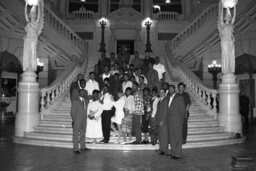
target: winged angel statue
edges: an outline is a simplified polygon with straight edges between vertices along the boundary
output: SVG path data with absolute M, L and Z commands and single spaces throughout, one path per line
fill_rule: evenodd
M 231 14 L 231 10 L 228 6 L 226 9 L 225 16 L 224 18 L 224 8 L 221 2 L 219 4 L 219 11 L 218 28 L 221 41 L 222 59 L 222 72 L 225 73 L 234 73 L 235 69 L 235 49 L 234 45 L 235 39 L 233 34 L 234 30 L 234 25 L 236 14 L 236 6 L 234 6 L 233 13 L 233 17 Z
M 25 16 L 27 24 L 25 27 L 26 35 L 24 36 L 24 40 L 23 59 L 23 71 L 36 71 L 37 69 L 37 48 L 38 38 L 42 32 L 44 21 L 44 0 L 39 0 L 38 5 L 32 5 L 28 16 L 28 5 L 29 5 L 26 1 L 25 10 Z

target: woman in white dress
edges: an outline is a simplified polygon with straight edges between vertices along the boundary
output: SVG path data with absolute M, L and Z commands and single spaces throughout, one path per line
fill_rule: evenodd
M 87 114 L 88 116 L 87 121 L 86 138 L 91 139 L 94 144 L 97 140 L 98 139 L 102 139 L 103 135 L 102 131 L 101 116 L 103 109 L 102 105 L 99 100 L 99 96 L 100 92 L 98 90 L 94 90 L 93 93 L 93 98 L 88 105 L 87 110 Z
M 120 143 L 121 141 L 121 126 L 122 120 L 124 117 L 124 109 L 125 101 L 125 97 L 121 91 L 119 91 L 118 94 L 117 93 L 119 99 L 113 103 L 114 106 L 116 110 L 115 109 L 115 114 L 112 118 L 112 130 L 114 127 L 114 129 L 117 133 L 118 134 L 118 138 L 117 142 Z M 116 130 L 113 124 L 114 123 L 116 123 L 118 128 L 118 130 Z

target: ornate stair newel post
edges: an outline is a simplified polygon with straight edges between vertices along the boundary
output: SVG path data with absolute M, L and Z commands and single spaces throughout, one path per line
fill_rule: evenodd
M 219 4 L 219 14 L 218 27 L 220 36 L 221 44 L 222 69 L 223 76 L 222 77 L 222 81 L 219 87 L 219 125 L 225 127 L 225 131 L 230 132 L 234 132 L 234 134 L 238 133 L 242 136 L 242 124 L 241 117 L 239 111 L 239 86 L 236 81 L 236 76 L 234 75 L 235 67 L 235 41 L 233 33 L 234 29 L 234 25 L 236 14 L 236 8 L 237 0 L 222 0 Z M 232 16 L 231 11 L 234 11 Z M 223 11 L 225 10 L 225 16 Z
M 23 57 L 23 70 L 22 79 L 18 87 L 18 94 L 19 92 L 18 101 L 18 112 L 16 116 L 15 127 L 15 135 L 20 137 L 24 136 L 24 132 L 28 132 L 33 131 L 33 128 L 38 125 L 40 117 L 39 108 L 39 103 L 40 99 L 39 92 L 39 85 L 36 80 L 37 76 L 35 72 L 37 69 L 37 49 L 38 37 L 41 33 L 43 28 L 44 8 L 44 0 L 26 0 L 25 11 L 25 16 L 27 23 L 25 28 L 26 34 L 24 38 Z M 28 16 L 28 12 L 27 14 L 28 5 L 32 6 Z

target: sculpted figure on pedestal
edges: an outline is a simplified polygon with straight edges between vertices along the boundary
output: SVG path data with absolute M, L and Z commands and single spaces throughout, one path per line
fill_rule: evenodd
M 225 16 L 223 19 L 224 14 L 223 12 L 224 6 L 223 8 L 222 3 L 219 3 L 219 11 L 218 28 L 221 41 L 222 61 L 222 72 L 225 73 L 234 73 L 235 69 L 235 49 L 234 45 L 235 39 L 233 34 L 234 30 L 234 25 L 236 14 L 236 8 L 234 5 L 233 16 L 231 14 L 230 8 L 226 8 L 226 11 Z
M 27 24 L 25 27 L 26 34 L 24 37 L 23 57 L 23 71 L 36 71 L 37 67 L 37 49 L 38 37 L 41 33 L 43 28 L 43 17 L 44 4 L 43 0 L 40 0 L 38 6 L 33 5 L 29 13 L 29 17 L 27 12 L 28 8 L 28 4 L 26 2 L 25 9 L 25 16 Z

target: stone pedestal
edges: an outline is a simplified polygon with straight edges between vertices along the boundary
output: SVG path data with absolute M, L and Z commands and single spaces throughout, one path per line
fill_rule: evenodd
M 219 86 L 219 118 L 218 118 L 220 126 L 224 127 L 226 132 L 230 132 L 239 133 L 242 135 L 242 123 L 241 116 L 239 110 L 239 86 L 236 82 L 236 78 L 234 74 L 224 74 L 222 78 L 222 82 Z
M 18 113 L 16 114 L 15 127 L 15 136 L 20 136 L 18 137 L 24 136 L 24 132 L 28 132 L 33 131 L 34 127 L 38 125 L 39 123 L 40 118 L 39 107 L 39 85 L 36 81 L 36 76 L 35 72 L 29 71 L 25 71 L 22 75 L 22 80 L 19 84 L 18 89 Z

